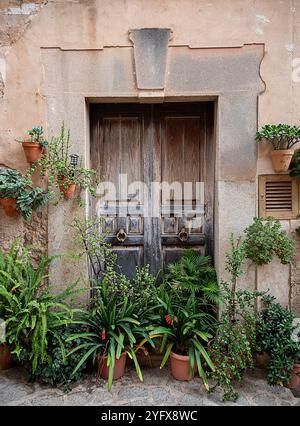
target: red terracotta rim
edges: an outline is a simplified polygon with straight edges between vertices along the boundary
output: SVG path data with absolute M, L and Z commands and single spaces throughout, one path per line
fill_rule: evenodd
M 291 149 L 287 150 L 273 150 L 269 153 L 274 156 L 287 155 L 292 155 L 294 154 L 294 150 Z
M 189 355 L 181 355 L 174 353 L 176 352 L 171 352 L 170 355 L 171 357 L 182 361 L 186 361 L 189 360 Z

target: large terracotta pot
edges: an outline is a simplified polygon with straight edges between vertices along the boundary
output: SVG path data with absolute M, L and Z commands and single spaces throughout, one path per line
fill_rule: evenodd
M 274 171 L 277 172 L 285 172 L 289 170 L 289 168 L 294 152 L 293 150 L 272 150 L 270 153 L 271 158 Z
M 114 370 L 113 379 L 116 380 L 123 376 L 125 369 L 127 353 L 123 352 L 120 356 L 120 358 L 119 359 L 115 359 L 115 363 Z M 107 381 L 109 373 L 109 368 L 107 365 L 107 357 L 101 357 L 99 360 L 99 364 L 98 364 L 100 376 Z
M 72 183 L 70 183 L 68 187 L 65 187 L 64 184 L 65 179 L 62 175 L 62 177 L 60 177 L 58 182 L 59 184 L 59 189 L 61 193 L 63 193 L 65 198 L 67 199 L 71 199 L 75 196 L 74 195 L 76 188 L 76 184 Z
M 29 142 L 22 142 L 22 144 L 27 161 L 30 165 L 37 161 L 41 158 L 42 149 L 43 149 L 41 145 L 39 143 Z
M 300 364 L 294 364 L 292 372 L 290 382 L 284 385 L 288 388 L 291 389 L 297 389 L 300 383 L 300 376 L 297 375 L 300 374 Z
M 13 198 L 2 198 L 1 197 L 0 202 L 7 216 L 12 217 L 16 217 L 19 213 L 17 209 L 15 207 L 15 199 Z
M 3 370 L 5 370 L 11 368 L 13 365 L 13 360 L 10 352 L 7 343 L 4 343 L 0 345 L 0 371 Z
M 193 377 L 190 372 L 190 367 L 189 356 L 180 355 L 173 352 L 172 351 L 170 355 L 171 365 L 171 371 L 173 376 L 176 380 L 185 381 L 191 380 Z M 196 364 L 195 366 L 195 371 L 196 369 Z

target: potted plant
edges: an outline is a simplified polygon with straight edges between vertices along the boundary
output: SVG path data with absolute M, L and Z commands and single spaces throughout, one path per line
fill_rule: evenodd
M 0 169 L 0 202 L 5 212 L 8 216 L 13 217 L 21 213 L 26 222 L 30 220 L 32 215 L 33 210 L 40 210 L 48 201 L 50 197 L 50 194 L 45 192 L 42 188 L 38 187 L 32 188 L 32 181 L 27 177 L 22 175 L 19 171 L 12 169 Z
M 8 345 L 7 342 L 2 342 L 2 344 L 0 340 L 0 371 L 8 369 L 12 367 L 13 365 L 13 359 Z
M 0 317 L 4 319 L 6 324 L 6 341 L 14 357 L 27 367 L 31 377 L 34 377 L 38 367 L 50 365 L 52 361 L 49 355 L 49 343 L 54 338 L 60 343 L 60 350 L 64 345 L 60 335 L 62 326 L 71 325 L 77 310 L 69 307 L 64 301 L 80 293 L 83 289 L 75 289 L 77 283 L 69 285 L 63 292 L 54 292 L 45 282 L 48 278 L 48 267 L 56 257 L 42 256 L 38 264 L 34 266 L 30 250 L 20 243 L 20 238 L 14 243 L 9 252 L 5 254 L 0 251 Z
M 267 368 L 267 380 L 270 385 L 275 385 L 280 384 L 293 389 L 299 385 L 300 379 L 299 375 L 300 371 L 299 359 L 300 353 L 300 342 L 293 338 L 294 333 L 298 334 L 298 340 L 300 333 L 297 327 L 294 323 L 295 316 L 287 309 L 276 303 L 275 298 L 271 296 L 264 296 L 263 301 L 264 307 L 260 313 L 257 325 L 256 350 L 260 353 L 264 352 L 268 354 L 270 358 Z
M 31 165 L 40 159 L 44 147 L 48 145 L 48 142 L 44 139 L 43 134 L 43 127 L 34 127 L 28 131 L 29 139 L 30 140 L 26 139 L 25 141 L 21 141 L 24 152 L 27 160 L 30 165 Z
M 275 124 L 271 125 L 267 124 L 256 134 L 256 140 L 260 141 L 265 140 L 269 141 L 274 149 L 270 153 L 274 171 L 277 172 L 284 172 L 288 171 L 294 152 L 293 147 L 295 145 L 300 141 L 300 126 L 291 126 L 287 124 Z
M 73 199 L 76 189 L 77 188 L 84 189 L 88 189 L 92 196 L 95 192 L 96 181 L 95 177 L 96 173 L 94 170 L 87 168 L 82 165 L 82 161 L 77 154 L 70 154 L 70 131 L 66 132 L 64 125 L 62 123 L 60 135 L 57 137 L 52 137 L 48 147 L 47 152 L 43 153 L 40 160 L 35 163 L 31 168 L 31 174 L 38 168 L 43 176 L 47 174 L 48 178 L 49 191 L 52 191 L 55 187 L 59 189 L 60 194 L 66 199 Z

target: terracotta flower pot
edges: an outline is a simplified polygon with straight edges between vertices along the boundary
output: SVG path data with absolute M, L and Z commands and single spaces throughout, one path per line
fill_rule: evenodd
M 268 365 L 271 359 L 271 357 L 265 352 L 264 352 L 260 354 L 256 354 L 255 359 L 256 366 L 260 368 L 267 368 Z
M 190 365 L 189 356 L 180 355 L 173 352 L 172 351 L 170 355 L 171 365 L 171 371 L 173 376 L 176 380 L 185 381 L 191 380 L 193 377 L 190 372 Z M 196 371 L 196 364 L 194 370 Z
M 76 184 L 72 183 L 69 184 L 68 187 L 65 187 L 64 182 L 65 182 L 65 178 L 64 177 L 60 177 L 59 180 L 59 189 L 61 193 L 63 193 L 65 198 L 67 199 L 71 199 L 75 196 L 74 195 L 76 188 Z
M 277 172 L 284 172 L 288 171 L 294 152 L 293 150 L 272 150 L 270 153 L 271 158 L 274 171 Z
M 7 343 L 4 343 L 0 345 L 0 371 L 3 370 L 5 370 L 11 368 L 13 365 L 13 360 L 10 352 Z
M 125 369 L 127 353 L 123 352 L 120 356 L 120 358 L 119 359 L 115 359 L 115 364 L 114 368 L 113 379 L 116 380 L 122 377 L 124 373 Z M 107 381 L 109 373 L 109 368 L 107 365 L 107 357 L 101 357 L 98 364 L 100 376 Z
M 290 389 L 297 389 L 300 383 L 300 376 L 297 375 L 300 374 L 300 364 L 294 364 L 290 381 L 289 383 L 285 384 L 285 388 L 286 387 Z
M 15 207 L 15 199 L 13 198 L 1 198 L 0 201 L 3 208 L 7 216 L 12 217 L 16 217 L 19 213 L 17 209 Z
M 41 158 L 42 149 L 43 149 L 41 145 L 39 143 L 29 142 L 22 142 L 22 144 L 27 161 L 30 165 L 37 161 Z

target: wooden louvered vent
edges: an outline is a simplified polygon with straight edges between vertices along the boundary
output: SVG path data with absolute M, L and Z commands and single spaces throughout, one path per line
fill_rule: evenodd
M 299 197 L 298 180 L 294 179 L 287 175 L 265 175 L 259 177 L 259 215 L 262 217 L 272 216 L 278 219 L 293 219 L 298 217 L 299 213 Z

